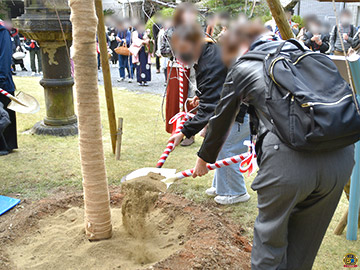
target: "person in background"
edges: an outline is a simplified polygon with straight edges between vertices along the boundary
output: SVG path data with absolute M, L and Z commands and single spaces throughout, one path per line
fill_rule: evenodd
M 167 79 L 167 67 L 169 59 L 170 58 L 164 57 L 162 57 L 160 47 L 161 49 L 161 43 L 164 37 L 165 32 L 170 26 L 171 28 L 171 21 L 169 20 L 164 20 L 163 24 L 160 30 L 159 31 L 158 36 L 156 41 L 157 45 L 156 48 L 157 48 L 155 52 L 156 56 L 162 59 L 161 64 L 161 69 L 163 70 L 164 74 L 164 84 L 166 87 Z
M 29 51 L 30 55 L 30 59 L 31 65 L 32 75 L 41 74 L 43 74 L 42 73 L 41 52 L 38 43 L 34 40 L 30 40 L 26 39 L 25 44 L 25 48 Z M 36 68 L 35 58 L 37 58 L 37 66 Z
M 198 110 L 195 116 L 186 122 L 181 132 L 172 136 L 168 141 L 174 141 L 174 145 L 179 145 L 185 135 L 188 139 L 202 130 L 208 123 L 214 113 L 216 105 L 220 99 L 220 96 L 227 73 L 227 69 L 222 60 L 220 49 L 217 44 L 210 42 L 205 42 L 203 33 L 198 25 L 183 25 L 178 27 L 175 31 L 172 39 L 172 43 L 176 56 L 183 62 L 190 66 L 194 65 L 196 73 L 197 90 L 196 97 L 193 101 L 193 106 L 198 106 Z M 247 192 L 243 176 L 239 170 L 239 166 L 235 164 L 215 171 L 212 187 L 206 190 L 206 194 L 215 197 L 214 199 L 217 203 L 225 205 L 248 201 L 251 197 Z M 243 153 L 247 151 L 244 141 L 250 139 L 250 133 L 248 119 L 245 115 L 248 108 L 244 106 L 238 116 L 236 121 L 229 130 L 229 137 L 224 143 L 216 159 L 222 159 Z M 226 62 L 230 66 L 231 62 Z
M 352 49 L 353 49 L 355 53 L 360 54 L 360 28 L 355 35 L 353 39 Z
M 299 24 L 292 21 L 292 17 L 294 14 L 294 10 L 292 9 L 287 9 L 289 10 L 285 10 L 286 16 L 288 20 L 294 34 L 296 37 L 299 33 L 299 28 L 298 30 Z M 279 29 L 277 25 L 275 28 L 275 34 L 277 34 L 282 39 L 281 34 Z
M 135 27 L 136 30 L 132 33 L 132 43 L 142 46 L 141 47 L 137 55 L 133 55 L 133 63 L 135 64 L 136 70 L 137 81 L 140 86 L 148 86 L 148 82 L 151 81 L 151 59 L 150 55 L 145 47 L 149 48 L 150 44 L 150 38 L 145 30 L 145 24 L 138 22 Z
M 172 134 L 175 130 L 177 126 L 168 123 L 171 118 L 185 108 L 179 108 L 179 88 L 178 71 L 181 66 L 176 60 L 172 50 L 171 41 L 172 35 L 174 31 L 178 26 L 186 24 L 194 24 L 197 20 L 198 12 L 195 6 L 191 3 L 187 2 L 183 2 L 176 7 L 172 22 L 172 26 L 165 31 L 164 37 L 160 49 L 162 55 L 170 58 L 167 69 L 169 79 L 169 83 L 167 87 L 166 102 L 166 131 Z M 184 101 L 188 98 L 192 98 L 196 87 L 192 87 L 192 81 L 191 83 L 192 74 L 190 74 L 190 69 L 185 64 L 183 75 L 183 91 Z M 193 136 L 190 138 L 186 138 L 181 142 L 181 146 L 189 146 L 194 143 L 195 137 Z
M 21 46 L 21 43 L 19 35 L 17 29 L 15 29 L 16 31 L 12 36 L 12 44 L 13 54 L 16 52 L 23 52 L 23 50 Z M 27 71 L 24 64 L 23 59 L 15 59 L 14 57 L 12 58 L 13 62 L 12 68 L 15 73 L 16 71 L 16 65 L 20 65 L 22 71 Z
M 341 43 L 340 37 L 338 34 L 338 27 L 335 25 L 332 30 L 330 34 L 330 40 L 331 52 L 335 55 L 343 55 L 347 53 L 349 49 L 353 46 L 353 38 L 357 32 L 355 27 L 352 23 L 351 25 L 352 17 L 352 12 L 346 9 L 343 9 L 340 14 L 340 18 L 339 29 L 343 39 L 344 43 L 345 52 L 343 51 Z
M 210 14 L 206 19 L 206 28 L 205 32 L 207 37 L 211 37 L 212 38 L 214 34 L 215 28 L 217 22 L 216 20 L 217 18 L 215 14 Z
M 222 37 L 226 32 L 229 26 L 230 22 L 230 16 L 228 13 L 224 12 L 223 12 L 218 15 L 218 17 L 217 22 L 214 29 L 213 38 L 215 41 L 220 42 Z
M 121 82 L 125 80 L 125 69 L 127 70 L 128 76 L 128 82 L 132 84 L 134 74 L 133 69 L 133 64 L 130 56 L 124 55 L 120 55 L 119 53 L 118 57 L 119 63 L 119 71 L 120 77 L 117 82 Z M 120 21 L 117 26 L 118 31 L 116 39 L 118 43 L 118 46 L 125 46 L 129 48 L 131 44 L 131 31 L 129 30 L 128 23 L 125 21 Z
M 3 89 L 13 95 L 15 91 L 15 86 L 12 77 L 11 69 L 12 61 L 12 43 L 10 33 L 11 27 L 4 22 L 0 20 L 0 88 Z M 1 132 L 0 137 L 0 155 L 6 155 L 12 152 L 13 150 L 18 148 L 17 141 L 16 119 L 16 115 L 14 111 L 7 109 L 7 105 L 10 103 L 10 99 L 0 93 L 0 102 L 3 108 L 7 112 L 2 112 L 1 118 L 3 119 L 8 118 L 11 122 L 7 121 L 6 125 L 2 124 Z
M 303 39 L 304 44 L 313 51 L 317 52 L 326 53 L 329 49 L 330 45 L 329 44 L 328 35 L 324 34 L 321 32 L 322 28 L 322 23 L 318 20 L 313 20 L 308 23 L 308 26 L 309 30 L 304 34 Z
M 155 17 L 155 22 L 152 27 L 152 30 L 153 38 L 155 42 L 155 49 L 154 47 L 155 52 L 159 51 L 158 50 L 158 41 L 159 33 L 162 28 L 162 22 L 163 24 L 161 17 L 157 13 Z M 162 56 L 157 54 L 157 53 L 155 54 L 156 62 L 156 73 L 160 73 L 161 64 L 160 63 L 160 58 Z
M 118 56 L 114 50 L 116 49 L 118 45 L 118 40 L 117 42 L 116 37 L 118 32 L 114 26 L 110 26 L 108 29 L 107 34 L 109 38 L 109 47 L 112 52 L 111 58 L 111 62 L 114 67 L 117 64 L 118 60 Z

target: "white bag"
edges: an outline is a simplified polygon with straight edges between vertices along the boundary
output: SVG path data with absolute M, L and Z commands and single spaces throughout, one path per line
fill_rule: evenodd
M 23 52 L 19 52 L 21 51 L 17 52 L 16 52 L 12 55 L 15 60 L 19 60 L 25 58 L 26 54 Z

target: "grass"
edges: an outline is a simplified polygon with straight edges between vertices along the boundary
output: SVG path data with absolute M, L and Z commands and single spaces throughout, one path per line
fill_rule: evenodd
M 7 166 L 2 166 L 0 177 L 0 194 L 17 196 L 24 199 L 39 199 L 55 193 L 60 190 L 71 192 L 81 190 L 81 173 L 80 168 L 77 136 L 65 138 L 29 135 L 26 131 L 45 116 L 43 91 L 36 78 L 15 77 L 17 88 L 35 96 L 41 104 L 41 111 L 35 114 L 18 114 L 18 131 L 19 149 L 12 154 L 4 157 L 0 157 L 0 161 Z M 157 160 L 165 147 L 168 135 L 165 131 L 160 112 L 161 100 L 160 96 L 148 94 L 141 94 L 124 90 L 113 89 L 117 115 L 124 118 L 124 130 L 122 146 L 121 160 L 117 162 L 111 152 L 111 147 L 103 87 L 99 87 L 103 128 L 103 139 L 109 185 L 119 185 L 122 177 L 134 170 L 143 167 L 154 167 Z M 247 187 L 252 198 L 248 203 L 224 207 L 216 206 L 211 199 L 204 196 L 204 190 L 210 186 L 213 173 L 196 180 L 189 178 L 176 183 L 172 186 L 171 191 L 179 193 L 192 200 L 200 203 L 209 204 L 220 209 L 243 227 L 245 233 L 251 240 L 254 221 L 257 214 L 256 201 L 256 193 L 251 190 L 252 177 L 246 179 Z M 355 252 L 360 257 L 360 241 L 347 241 L 344 234 L 340 236 L 334 236 L 333 231 L 348 205 L 345 196 L 343 196 L 329 228 L 315 262 L 314 269 L 328 270 L 343 269 L 342 257 L 349 252 Z M 179 147 L 170 156 L 164 167 L 180 170 L 192 167 L 196 159 L 196 153 L 201 143 L 201 138 L 197 137 L 195 145 L 185 148 Z

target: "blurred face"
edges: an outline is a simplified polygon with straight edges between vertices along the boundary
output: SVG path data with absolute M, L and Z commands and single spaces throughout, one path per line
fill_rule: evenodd
M 238 56 L 238 52 L 236 51 L 232 51 L 228 49 L 226 45 L 222 46 L 222 62 L 223 62 L 225 66 L 230 67 L 233 62 L 237 57 Z
M 173 48 L 178 59 L 185 64 L 191 66 L 197 61 L 201 53 L 202 47 L 202 42 L 200 41 L 196 43 L 194 43 L 187 41 L 177 39 L 176 38 L 174 43 L 173 41 Z
M 348 25 L 350 24 L 352 20 L 351 16 L 350 16 L 346 14 L 345 16 L 345 14 L 341 16 L 340 20 L 343 25 Z
M 321 31 L 321 26 L 319 24 L 315 23 L 309 23 L 309 29 L 312 34 L 319 34 Z
M 119 23 L 117 26 L 118 30 L 124 30 L 125 28 L 123 23 Z
M 183 14 L 183 22 L 184 22 L 188 24 L 192 24 L 196 22 L 197 20 L 197 14 L 195 12 L 191 11 L 185 11 Z
M 286 16 L 288 20 L 291 20 L 292 16 L 292 14 L 289 10 L 287 13 L 286 11 Z
M 172 23 L 171 20 L 165 20 L 163 26 L 163 27 L 165 30 L 171 27 Z
M 137 27 L 137 31 L 141 33 L 143 33 L 145 30 L 145 26 L 142 24 L 138 24 Z

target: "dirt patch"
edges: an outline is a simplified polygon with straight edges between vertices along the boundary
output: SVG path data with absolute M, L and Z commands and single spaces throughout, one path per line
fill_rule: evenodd
M 240 234 L 241 230 L 239 226 L 232 223 L 216 210 L 196 204 L 177 195 L 168 193 L 160 193 L 147 219 L 156 232 L 140 240 L 128 234 L 121 225 L 122 220 L 121 205 L 124 195 L 117 186 L 110 189 L 112 206 L 114 234 L 113 239 L 96 242 L 89 242 L 84 236 L 82 220 L 83 212 L 81 194 L 48 199 L 32 203 L 26 202 L 0 218 L 0 269 L 113 269 L 130 269 L 134 268 L 163 269 L 250 269 L 250 255 L 251 247 L 247 239 Z M 48 239 L 43 245 L 38 245 L 43 238 L 48 238 L 50 234 L 53 240 Z M 31 250 L 29 239 L 35 240 Z M 148 256 L 137 256 L 142 253 Z
M 167 214 L 160 209 L 151 212 L 147 220 L 149 224 L 147 228 L 148 234 L 141 239 L 135 238 L 127 233 L 125 229 L 122 225 L 122 214 L 120 208 L 112 208 L 113 235 L 110 240 L 91 242 L 84 238 L 84 222 L 83 220 L 84 212 L 83 208 L 73 207 L 63 213 L 40 220 L 36 231 L 11 245 L 8 248 L 9 259 L 13 262 L 15 262 L 18 269 L 50 270 L 54 269 L 137 269 L 145 267 L 166 258 L 182 247 L 179 244 L 178 236 L 185 234 L 189 222 L 186 217 L 180 217 L 176 218 L 171 226 L 162 227 L 158 226 L 167 218 Z

